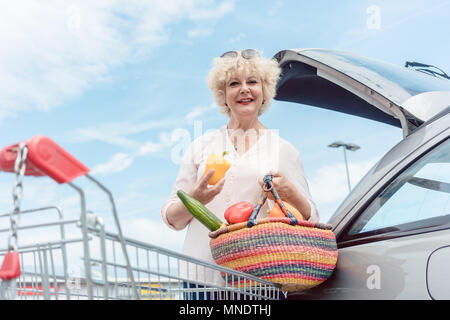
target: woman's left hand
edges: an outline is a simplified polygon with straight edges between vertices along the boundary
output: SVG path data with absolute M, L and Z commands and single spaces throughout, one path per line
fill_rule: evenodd
M 271 173 L 273 178 L 272 181 L 273 185 L 278 193 L 281 199 L 288 202 L 292 201 L 292 198 L 295 197 L 296 193 L 296 189 L 294 185 L 280 172 L 272 172 L 271 170 L 270 175 Z M 263 186 L 263 179 L 261 178 L 257 180 L 261 187 Z M 271 192 L 270 193 L 269 191 L 268 196 L 270 200 L 274 200 L 274 198 Z

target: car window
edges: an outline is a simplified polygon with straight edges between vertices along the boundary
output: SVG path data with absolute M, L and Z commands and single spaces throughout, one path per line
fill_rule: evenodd
M 409 229 L 430 226 L 438 221 L 446 223 L 450 222 L 450 140 L 447 140 L 423 156 L 391 182 L 375 199 L 359 217 L 351 227 L 345 238 L 352 238 L 363 235 Z

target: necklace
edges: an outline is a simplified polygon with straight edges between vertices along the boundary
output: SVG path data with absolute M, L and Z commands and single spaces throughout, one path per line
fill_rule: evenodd
M 238 142 L 236 141 L 237 139 L 237 137 L 234 137 L 233 141 L 233 145 L 236 152 L 237 151 L 240 149 Z M 251 139 L 250 137 L 246 136 L 244 136 L 244 146 L 243 146 L 245 150 L 245 146 L 247 142 L 247 138 Z M 259 132 L 256 136 L 256 141 L 254 142 L 258 141 L 258 140 L 260 136 Z M 249 141 L 248 141 L 249 144 L 251 142 Z
M 237 141 L 236 142 L 237 138 L 238 137 L 233 136 L 234 140 L 233 138 L 233 146 L 236 152 L 237 150 L 238 152 L 239 147 Z M 256 138 L 258 141 L 259 135 L 260 137 L 260 133 L 259 131 L 264 128 L 259 128 L 254 130 L 256 130 Z M 227 126 L 227 130 L 233 130 L 229 128 L 228 129 L 228 124 Z M 245 137 L 244 139 L 244 145 L 245 143 Z M 245 149 L 245 146 L 244 147 Z
M 233 139 L 233 144 L 235 151 L 238 151 L 239 147 L 238 149 L 238 144 L 236 140 L 236 139 L 237 138 Z

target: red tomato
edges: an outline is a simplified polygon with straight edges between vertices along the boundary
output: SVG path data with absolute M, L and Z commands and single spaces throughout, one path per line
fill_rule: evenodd
M 249 218 L 254 209 L 254 205 L 248 202 L 244 201 L 235 204 L 231 206 L 226 210 L 224 214 L 224 218 L 226 219 L 229 224 L 233 224 L 241 222 L 246 222 Z

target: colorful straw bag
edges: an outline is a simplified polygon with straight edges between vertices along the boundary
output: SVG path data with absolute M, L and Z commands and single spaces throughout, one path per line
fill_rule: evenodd
M 223 227 L 210 233 L 210 246 L 213 258 L 217 264 L 239 271 L 244 272 L 282 285 L 282 291 L 299 291 L 311 288 L 323 282 L 332 274 L 336 264 L 338 255 L 335 236 L 331 229 L 331 225 L 306 221 L 298 221 L 284 205 L 272 183 L 272 177 L 269 173 L 264 178 L 263 192 L 248 221 Z M 275 200 L 287 217 L 273 217 L 261 219 L 256 222 L 256 217 L 265 201 L 269 190 L 273 195 Z M 226 279 L 231 284 L 238 285 L 238 279 Z

